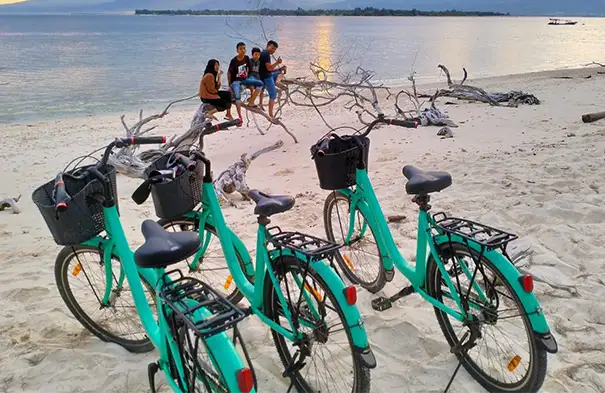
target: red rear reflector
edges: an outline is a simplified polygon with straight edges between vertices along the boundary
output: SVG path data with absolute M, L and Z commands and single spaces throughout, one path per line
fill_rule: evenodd
M 237 374 L 238 387 L 242 393 L 249 393 L 254 387 L 254 379 L 251 369 L 245 368 L 238 371 Z
M 525 291 L 529 293 L 533 291 L 534 287 L 533 281 L 533 277 L 529 274 L 527 274 L 520 277 L 519 280 L 524 290 Z
M 165 137 L 167 136 L 163 136 L 162 139 L 162 143 L 166 143 L 167 138 Z
M 348 304 L 351 305 L 355 305 L 357 300 L 357 294 L 356 287 L 354 286 L 349 286 L 344 289 L 343 292 Z

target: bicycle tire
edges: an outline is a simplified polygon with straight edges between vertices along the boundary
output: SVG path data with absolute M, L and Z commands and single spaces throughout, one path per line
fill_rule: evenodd
M 370 280 L 363 280 L 353 271 L 351 262 L 345 260 L 342 247 L 339 251 L 335 253 L 335 258 L 339 266 L 349 281 L 354 284 L 359 285 L 371 293 L 376 293 L 383 289 L 387 282 L 385 270 L 382 264 L 378 247 L 376 245 L 376 252 L 378 256 L 378 267 L 376 275 Z M 323 215 L 324 223 L 327 239 L 333 242 L 337 243 L 334 232 L 332 220 L 332 211 L 339 201 L 345 201 L 348 207 L 350 203 L 349 197 L 339 191 L 335 191 L 329 194 L 324 204 Z M 373 230 L 370 223 L 357 207 L 356 213 L 362 217 L 369 224 L 364 236 L 372 236 L 373 242 L 377 245 Z M 347 209 L 346 217 L 342 217 L 347 223 L 348 229 L 349 215 L 349 209 Z M 343 241 L 346 234 L 342 233 Z
M 145 353 L 153 351 L 154 347 L 152 343 L 145 333 L 143 326 L 137 314 L 137 320 L 142 332 L 146 336 L 143 339 L 131 340 L 121 337 L 101 326 L 90 316 L 84 311 L 75 297 L 68 279 L 68 268 L 72 259 L 79 253 L 85 252 L 99 255 L 99 262 L 101 259 L 101 253 L 99 249 L 91 246 L 81 245 L 64 247 L 57 256 L 55 264 L 55 278 L 58 290 L 64 302 L 75 318 L 88 330 L 104 342 L 113 342 L 123 347 L 130 352 L 135 353 Z M 150 296 L 153 300 L 152 310 L 155 310 L 155 291 L 141 276 L 140 278 L 143 284 L 151 295 Z M 130 290 L 129 286 L 122 289 L 131 296 Z M 117 258 L 112 257 L 112 260 L 120 263 Z M 124 281 L 128 285 L 127 280 Z
M 522 311 L 520 315 L 523 321 L 530 348 L 530 361 L 528 373 L 518 383 L 510 384 L 503 384 L 480 369 L 479 365 L 467 354 L 456 354 L 457 358 L 472 377 L 487 390 L 491 392 L 515 392 L 522 393 L 538 392 L 542 385 L 545 378 L 547 367 L 547 354 L 545 349 L 539 344 L 534 336 L 529 319 L 525 313 L 521 301 L 504 276 L 491 261 L 482 255 L 479 263 L 483 264 L 497 276 L 499 280 L 509 291 L 518 308 Z M 427 293 L 439 301 L 443 301 L 441 286 L 441 273 L 431 253 L 428 259 L 426 277 Z M 449 318 L 447 314 L 434 306 L 435 313 L 441 329 L 448 343 L 453 348 L 459 341 Z M 468 246 L 457 243 L 444 244 L 440 250 L 440 254 L 449 256 L 465 256 L 479 259 L 479 254 L 473 250 L 471 255 Z
M 354 378 L 354 382 L 351 393 L 368 393 L 370 390 L 370 369 L 362 365 L 359 359 L 354 352 L 354 346 L 351 333 L 348 327 L 342 310 L 334 295 L 320 275 L 311 268 L 307 272 L 323 289 L 336 309 L 341 322 L 343 323 L 343 330 L 345 330 L 352 358 Z M 272 320 L 279 323 L 279 312 L 281 306 L 273 286 L 273 282 L 268 274 L 265 276 L 264 289 L 264 303 L 265 315 Z M 272 263 L 275 268 L 278 279 L 289 271 L 300 272 L 304 269 L 302 261 L 292 256 L 283 256 L 273 260 Z M 293 357 L 288 350 L 286 340 L 283 336 L 276 331 L 272 329 L 272 335 L 281 361 L 284 367 L 288 367 Z M 294 385 L 299 392 L 317 392 L 317 390 L 312 388 L 309 384 L 306 379 L 302 377 L 300 370 L 294 373 Z M 339 393 L 329 388 L 326 390 L 335 393 Z
M 195 228 L 195 219 L 184 217 L 179 217 L 172 219 L 161 219 L 157 221 L 164 229 L 168 230 L 167 228 L 173 225 L 181 225 L 186 224 L 190 228 Z M 244 297 L 233 281 L 233 290 L 228 294 L 223 294 L 231 303 L 236 304 L 240 302 Z M 243 259 L 237 250 L 238 249 L 234 249 L 237 258 L 241 269 L 250 282 L 253 282 L 253 277 L 247 275 L 246 271 L 246 267 Z M 205 227 L 205 231 L 207 231 L 218 239 L 218 234 L 216 230 L 213 226 L 206 224 Z M 208 280 L 200 274 L 200 280 L 201 280 L 208 284 Z M 210 285 L 215 289 L 222 293 L 223 293 L 223 289 Z M 203 241 L 203 237 L 199 240 Z M 222 245 L 221 250 L 222 252 Z

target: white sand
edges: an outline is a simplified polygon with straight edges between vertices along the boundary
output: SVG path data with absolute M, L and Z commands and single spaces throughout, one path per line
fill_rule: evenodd
M 455 139 L 437 138 L 437 126 L 410 130 L 390 126 L 372 134 L 370 174 L 385 213 L 405 214 L 409 219 L 391 227 L 404 256 L 409 259 L 415 251 L 415 206 L 404 192 L 403 164 L 414 164 L 422 168 L 451 171 L 455 183 L 447 192 L 433 196 L 434 212 L 441 209 L 515 231 L 520 235 L 519 247 L 531 246 L 534 253 L 525 264 L 543 282 L 536 282 L 536 290 L 561 351 L 550 358 L 544 392 L 605 392 L 605 308 L 601 305 L 605 294 L 605 247 L 605 187 L 605 120 L 583 125 L 580 115 L 605 109 L 605 78 L 593 69 L 544 73 L 475 81 L 490 90 L 522 89 L 540 97 L 543 105 L 502 108 L 479 104 L 442 106 L 461 127 L 454 129 Z M 104 343 L 85 331 L 67 310 L 56 289 L 53 266 L 60 247 L 56 246 L 30 197 L 34 188 L 50 179 L 72 159 L 102 145 L 123 132 L 117 115 L 19 125 L 2 125 L 0 198 L 23 193 L 20 216 L 0 211 L 0 260 L 3 266 L 0 281 L 0 392 L 147 392 L 147 364 L 155 359 L 155 354 L 133 355 L 116 345 Z M 324 235 L 321 214 L 326 192 L 319 189 L 308 148 L 326 129 L 312 111 L 295 113 L 289 109 L 284 120 L 299 137 L 297 146 L 276 127 L 263 137 L 253 128 L 243 128 L 207 137 L 207 153 L 217 171 L 232 163 L 242 154 L 284 139 L 284 148 L 256 159 L 248 173 L 250 186 L 276 193 L 305 194 L 292 211 L 274 219 L 280 226 Z M 393 309 L 378 314 L 370 308 L 371 295 L 361 291 L 359 303 L 379 366 L 372 373 L 372 392 L 438 392 L 444 389 L 455 364 L 434 317 L 432 308 L 414 295 L 399 301 Z M 242 326 L 259 378 L 260 392 L 285 392 L 285 386 L 269 329 L 252 316 Z M 119 176 L 119 192 L 123 221 L 134 244 L 140 243 L 139 225 L 144 218 L 154 218 L 151 200 L 138 207 L 129 198 L 139 181 Z M 252 205 L 243 203 L 243 209 L 225 208 L 226 221 L 252 248 L 256 229 Z M 176 111 L 163 120 L 156 134 L 171 135 L 184 129 L 191 119 L 192 111 Z M 453 386 L 452 392 L 479 392 L 483 389 L 462 370 Z M 331 125 L 354 124 L 348 111 L 334 110 L 326 115 Z M 406 283 L 398 272 L 395 280 L 384 289 L 391 295 Z M 552 79 L 554 75 L 574 75 L 574 80 Z

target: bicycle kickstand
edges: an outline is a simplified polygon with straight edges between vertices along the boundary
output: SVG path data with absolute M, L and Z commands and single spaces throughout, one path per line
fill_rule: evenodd
M 286 377 L 290 378 L 290 385 L 286 393 L 290 393 L 295 384 L 295 373 L 301 370 L 306 365 L 304 362 L 304 356 L 301 356 L 300 348 L 294 355 L 291 360 L 290 364 L 285 370 L 282 375 L 284 378 Z
M 159 370 L 159 365 L 156 363 L 149 363 L 148 366 L 148 374 L 150 389 L 151 393 L 155 393 L 157 392 L 155 386 L 155 375 Z

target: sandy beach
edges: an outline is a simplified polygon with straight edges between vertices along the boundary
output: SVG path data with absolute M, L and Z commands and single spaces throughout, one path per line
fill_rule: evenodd
M 385 126 L 371 135 L 370 174 L 385 214 L 404 214 L 407 219 L 390 227 L 406 259 L 414 261 L 417 209 L 404 189 L 403 164 L 451 172 L 454 185 L 431 199 L 434 211 L 443 210 L 513 231 L 521 236 L 514 244 L 517 249 L 531 248 L 532 254 L 519 264 L 534 275 L 536 293 L 559 345 L 559 353 L 550 357 L 543 393 L 584 392 L 605 393 L 605 308 L 601 305 L 605 294 L 605 201 L 605 120 L 583 125 L 581 114 L 605 110 L 605 76 L 594 67 L 468 81 L 489 91 L 521 90 L 538 96 L 542 105 L 513 108 L 459 102 L 455 105 L 443 105 L 452 99 L 441 99 L 439 104 L 459 126 L 449 140 L 435 135 L 440 127 L 420 127 L 414 130 Z M 60 247 L 55 245 L 30 195 L 34 189 L 55 176 L 72 159 L 100 147 L 124 132 L 118 115 L 0 126 L 3 143 L 1 150 L 0 199 L 22 194 L 20 215 L 0 211 L 0 259 L 3 265 L 0 280 L 0 392 L 130 392 L 148 392 L 147 364 L 157 359 L 155 354 L 133 355 L 117 345 L 104 343 L 83 329 L 64 305 L 55 285 L 54 262 Z M 297 144 L 276 126 L 263 136 L 252 126 L 210 135 L 205 142 L 216 174 L 247 153 L 283 140 L 284 147 L 255 159 L 248 172 L 248 185 L 269 192 L 299 195 L 294 209 L 272 220 L 283 228 L 295 229 L 323 236 L 322 209 L 327 192 L 320 189 L 308 148 L 328 130 L 313 110 L 288 107 L 282 119 L 301 141 Z M 369 303 L 374 296 L 360 289 L 358 302 L 379 367 L 372 371 L 372 392 L 443 392 L 456 364 L 436 321 L 432 307 L 416 296 L 407 297 L 383 313 L 374 312 Z M 240 325 L 258 374 L 259 393 L 284 393 L 287 387 L 269 329 L 253 316 Z M 141 180 L 118 176 L 121 217 L 133 245 L 141 244 L 140 223 L 147 218 L 155 218 L 151 199 L 139 207 L 129 198 Z M 233 196 L 240 208 L 224 207 L 227 222 L 253 251 L 256 232 L 253 205 Z M 159 123 L 153 134 L 170 136 L 185 131 L 194 113 L 177 107 Z M 350 112 L 337 106 L 324 112 L 330 125 L 359 125 Z M 464 370 L 460 372 L 450 391 L 459 393 L 484 391 Z M 407 283 L 399 272 L 382 292 L 392 295 Z M 127 122 L 134 123 L 137 113 L 127 113 Z M 394 109 L 385 104 L 384 111 L 391 114 Z

